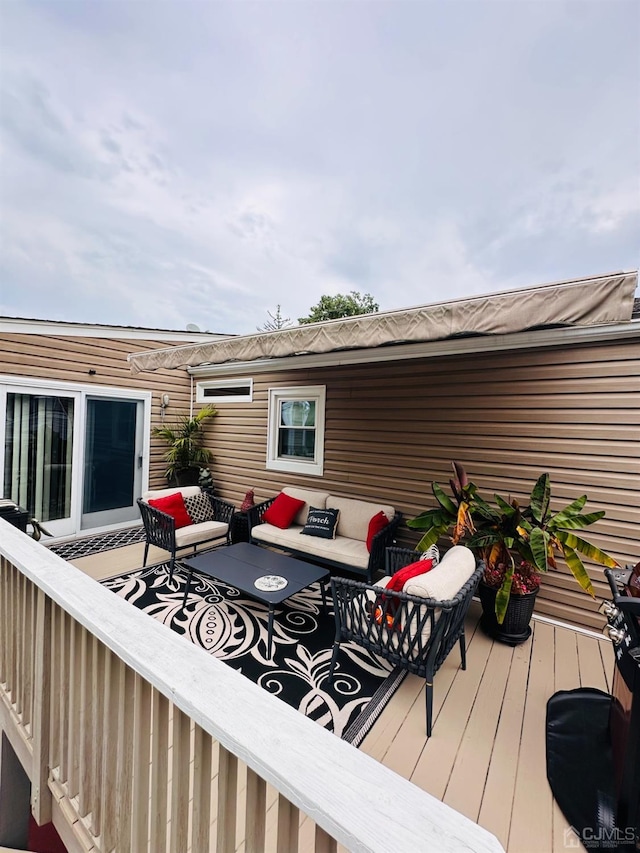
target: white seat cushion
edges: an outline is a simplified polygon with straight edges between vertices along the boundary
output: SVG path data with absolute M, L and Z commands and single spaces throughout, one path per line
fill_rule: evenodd
M 229 525 L 225 523 L 217 521 L 207 521 L 180 528 L 175 531 L 175 536 L 176 546 L 179 548 L 227 535 Z
M 364 542 L 339 536 L 332 540 L 305 535 L 301 533 L 302 528 L 298 525 L 292 525 L 289 529 L 283 530 L 272 525 L 266 523 L 253 527 L 251 533 L 252 537 L 262 542 L 303 552 L 311 557 L 315 556 L 358 568 L 367 569 L 369 561 L 369 555 Z

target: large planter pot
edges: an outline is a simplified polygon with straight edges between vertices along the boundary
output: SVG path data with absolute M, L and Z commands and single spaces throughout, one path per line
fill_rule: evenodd
M 535 599 L 540 589 L 524 594 L 511 594 L 503 623 L 499 625 L 495 613 L 495 601 L 498 590 L 481 582 L 478 591 L 483 611 L 480 623 L 482 630 L 493 639 L 512 646 L 525 642 L 531 635 L 530 621 L 534 610 Z
M 175 475 L 176 486 L 190 486 L 199 485 L 200 466 L 193 467 L 177 470 Z

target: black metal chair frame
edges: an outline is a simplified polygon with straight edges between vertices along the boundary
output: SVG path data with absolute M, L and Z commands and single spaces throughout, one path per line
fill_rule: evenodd
M 146 566 L 150 544 L 170 552 L 170 564 L 169 581 L 171 581 L 175 565 L 176 551 L 192 547 L 195 555 L 198 546 L 204 543 L 224 538 L 227 545 L 230 544 L 231 520 L 235 509 L 234 505 L 209 495 L 214 514 L 214 520 L 228 524 L 226 534 L 211 536 L 185 546 L 177 547 L 175 535 L 175 519 L 171 516 L 152 506 L 141 498 L 137 500 L 138 506 L 141 514 L 146 536 L 143 565 Z
M 466 669 L 466 642 L 464 630 L 465 617 L 485 568 L 483 561 L 478 561 L 473 574 L 452 600 L 442 601 L 386 590 L 382 587 L 333 576 L 331 582 L 336 624 L 336 631 L 330 668 L 330 678 L 332 683 L 341 642 L 351 641 L 386 659 L 393 664 L 426 679 L 426 723 L 427 737 L 432 735 L 433 684 L 434 676 L 456 643 L 459 643 L 462 669 Z M 391 575 L 401 568 L 419 559 L 420 552 L 394 547 L 387 549 L 387 574 Z M 429 625 L 430 633 L 426 641 L 422 634 Z
M 254 544 L 266 547 L 274 547 L 285 550 L 294 555 L 304 557 L 328 567 L 365 575 L 369 583 L 373 582 L 374 575 L 385 568 L 385 550 L 395 542 L 394 537 L 402 518 L 402 513 L 397 512 L 389 524 L 376 534 L 372 540 L 368 564 L 366 569 L 349 565 L 343 562 L 309 554 L 302 549 L 295 549 L 281 544 L 273 545 L 251 537 L 252 528 L 263 523 L 264 513 L 278 496 L 274 496 L 256 505 L 249 510 L 249 531 L 250 541 Z

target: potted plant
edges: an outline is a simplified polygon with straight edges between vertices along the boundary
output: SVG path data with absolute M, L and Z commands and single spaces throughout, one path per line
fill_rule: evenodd
M 183 416 L 175 425 L 163 425 L 152 430 L 152 434 L 165 440 L 170 447 L 163 457 L 168 464 L 166 472 L 167 479 L 170 484 L 183 485 L 198 485 L 201 468 L 206 467 L 212 458 L 212 452 L 201 445 L 204 437 L 203 426 L 204 421 L 218 413 L 214 406 L 209 405 L 202 408 L 194 416 Z
M 542 474 L 534 485 L 526 505 L 521 506 L 516 499 L 507 500 L 496 493 L 494 505 L 483 499 L 461 465 L 453 463 L 455 477 L 450 482 L 452 497 L 448 496 L 436 482 L 431 485 L 438 505 L 407 522 L 408 526 L 425 532 L 417 547 L 424 551 L 449 531 L 453 544 L 462 543 L 473 549 L 486 565 L 484 577 L 479 589 L 483 609 L 482 628 L 496 639 L 513 644 L 525 641 L 531 633 L 529 625 L 542 574 L 551 567 L 555 568 L 557 555 L 562 558 L 582 588 L 595 598 L 595 592 L 580 555 L 612 568 L 618 565 L 614 559 L 575 533 L 604 517 L 604 511 L 582 513 L 588 497 L 584 494 L 560 511 L 551 511 L 551 489 L 549 473 Z

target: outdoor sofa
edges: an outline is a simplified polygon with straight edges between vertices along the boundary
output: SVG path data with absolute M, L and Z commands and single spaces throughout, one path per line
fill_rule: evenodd
M 324 491 L 285 486 L 280 493 L 300 502 L 291 523 L 283 527 L 269 522 L 270 510 L 280 496 L 275 496 L 253 507 L 249 512 L 250 539 L 252 543 L 279 548 L 295 556 L 304 557 L 331 568 L 344 569 L 364 577 L 371 583 L 376 573 L 385 569 L 385 549 L 392 544 L 403 515 L 389 505 L 339 496 Z M 337 510 L 337 524 L 331 537 L 311 528 L 310 509 L 312 521 Z

